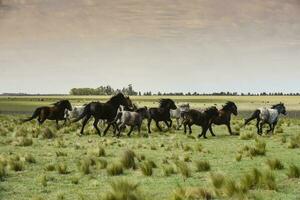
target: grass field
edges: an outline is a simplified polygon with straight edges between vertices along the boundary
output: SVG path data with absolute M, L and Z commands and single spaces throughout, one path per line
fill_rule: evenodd
M 136 199 L 169 200 L 193 199 L 266 199 L 300 199 L 300 119 L 282 118 L 273 136 L 257 136 L 254 124 L 243 128 L 243 121 L 239 116 L 233 119 L 232 124 L 234 131 L 240 134 L 239 136 L 229 136 L 225 126 L 214 127 L 217 137 L 212 137 L 208 134 L 208 139 L 196 139 L 201 128 L 193 127 L 193 134 L 189 136 L 183 134 L 183 130 L 167 129 L 163 132 L 158 132 L 153 125 L 153 134 L 147 135 L 144 123 L 141 136 L 136 135 L 136 130 L 131 138 L 124 136 L 120 138 L 113 137 L 110 131 L 106 137 L 100 137 L 96 135 L 90 122 L 86 129 L 86 135 L 78 137 L 80 123 L 75 123 L 57 130 L 54 122 L 48 121 L 40 128 L 35 121 L 25 124 L 19 124 L 20 119 L 25 115 L 0 115 L 0 199 L 10 200 L 15 199 L 96 199 L 107 200 Z M 287 110 L 298 110 L 299 99 L 292 97 L 272 97 L 263 98 L 259 97 L 173 97 L 178 102 L 191 102 L 193 107 L 201 107 L 216 103 L 220 105 L 227 100 L 234 100 L 242 109 L 253 108 L 262 104 L 270 104 L 282 101 L 287 104 Z M 9 111 L 15 109 L 27 111 L 38 105 L 47 105 L 59 97 L 42 97 L 44 101 L 39 101 L 40 98 L 2 98 L 0 100 L 0 108 Z M 141 105 L 155 105 L 156 97 L 133 97 L 134 101 Z M 90 97 L 86 98 L 70 97 L 73 103 L 80 104 L 93 100 L 105 101 L 105 97 Z

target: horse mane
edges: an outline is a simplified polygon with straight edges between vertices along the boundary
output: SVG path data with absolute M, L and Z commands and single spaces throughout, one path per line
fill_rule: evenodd
M 273 109 L 279 106 L 284 106 L 284 104 L 280 102 L 281 103 L 276 104 L 271 106 L 271 109 Z
M 174 101 L 168 98 L 163 98 L 165 99 L 160 99 L 159 102 L 159 107 L 162 108 L 167 107 L 165 106 L 171 103 L 174 103 Z
M 217 115 L 218 113 L 218 108 L 217 110 L 216 106 L 212 106 L 210 107 L 205 109 L 204 112 L 205 113 L 212 116 L 213 115 Z
M 115 95 L 110 98 L 107 102 L 108 103 L 115 103 L 116 101 L 117 100 L 121 98 L 125 98 L 126 97 L 122 94 L 124 93 L 119 93 Z
M 232 106 L 236 106 L 234 102 L 230 101 L 227 101 L 225 105 L 224 104 L 222 109 L 225 110 L 229 110 Z

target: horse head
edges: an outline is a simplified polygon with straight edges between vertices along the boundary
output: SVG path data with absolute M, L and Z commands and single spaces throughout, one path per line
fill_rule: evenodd
M 56 107 L 58 107 L 62 109 L 66 109 L 70 111 L 72 111 L 72 106 L 70 102 L 68 101 L 70 100 L 61 100 L 52 104 L 53 105 Z
M 287 115 L 286 109 L 284 103 L 280 102 L 279 104 L 274 105 L 270 108 L 275 109 L 279 112 L 278 113 L 284 114 L 282 115 Z
M 234 102 L 230 101 L 228 101 L 223 107 L 223 109 L 228 111 L 232 113 L 236 116 L 238 114 L 238 110 L 236 104 Z
M 160 106 L 159 106 L 160 108 L 173 109 L 171 110 L 177 109 L 177 106 L 176 106 L 174 101 L 170 99 L 160 99 L 160 102 L 159 100 Z

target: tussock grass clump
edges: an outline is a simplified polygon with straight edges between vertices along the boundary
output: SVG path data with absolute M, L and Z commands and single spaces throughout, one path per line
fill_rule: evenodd
M 91 160 L 87 158 L 83 158 L 83 159 L 79 161 L 78 165 L 77 165 L 80 172 L 85 175 L 90 173 L 91 172 L 90 168 L 91 164 Z
M 95 156 L 98 157 L 105 157 L 106 155 L 105 149 L 101 146 L 99 145 L 97 148 L 90 150 L 90 154 Z
M 67 165 L 64 163 L 58 163 L 57 166 L 57 170 L 59 174 L 68 174 L 69 173 L 67 169 Z
M 25 126 L 21 126 L 23 127 L 18 128 L 17 127 L 13 133 L 13 137 L 19 138 L 17 137 L 27 137 L 28 131 L 28 130 Z
M 237 162 L 240 162 L 242 158 L 242 154 L 237 154 L 235 158 Z
M 284 131 L 284 129 L 282 127 L 278 126 L 275 131 L 275 133 L 283 133 Z
M 180 161 L 178 161 L 175 163 L 177 167 L 177 171 L 179 171 L 185 180 L 186 179 L 188 178 L 191 177 L 191 170 L 188 165 L 184 162 Z
M 99 199 L 106 200 L 144 200 L 145 198 L 145 197 L 140 191 L 138 188 L 138 184 L 134 183 L 132 183 L 124 179 L 122 179 L 114 181 L 110 183 L 111 188 L 109 192 L 108 192 L 102 197 Z
M 276 159 L 268 159 L 266 162 L 266 163 L 269 167 L 270 169 L 275 170 L 280 170 L 284 168 L 284 166 L 281 162 L 280 160 Z
M 202 152 L 204 148 L 202 144 L 201 143 L 197 143 L 194 148 L 195 148 L 195 151 Z
M 31 155 L 33 154 L 27 154 L 29 153 L 25 154 L 24 158 L 24 162 L 25 161 L 28 163 L 36 163 L 36 159 Z
M 209 200 L 213 199 L 213 195 L 209 190 L 202 188 L 189 188 L 185 189 L 181 187 L 180 187 L 174 191 L 170 199 L 171 200 L 198 200 L 202 199 L 205 200 Z
M 24 163 L 19 160 L 11 159 L 10 159 L 8 163 L 8 165 L 9 169 L 17 172 L 19 171 L 23 171 L 24 169 Z
M 210 175 L 210 179 L 212 184 L 215 189 L 220 189 L 224 184 L 225 180 L 225 176 L 223 174 L 219 173 L 211 173 Z
M 67 153 L 62 151 L 56 151 L 56 156 L 59 157 L 66 157 L 67 155 Z
M 121 162 L 124 167 L 124 168 L 129 169 L 131 168 L 134 169 L 136 168 L 135 159 L 135 153 L 131 150 L 126 150 L 123 154 L 122 159 L 121 157 Z
M 45 171 L 54 171 L 55 169 L 55 165 L 53 164 L 50 164 L 46 165 L 45 169 L 44 167 Z
M 43 187 L 46 187 L 47 185 L 48 180 L 47 176 L 43 174 L 43 176 L 42 174 L 39 178 L 38 176 L 38 180 Z
M 7 128 L 1 127 L 0 127 L 0 136 L 8 136 L 6 135 L 10 132 L 9 131 Z
M 256 139 L 255 142 L 255 143 L 254 147 L 250 147 L 249 150 L 250 155 L 253 156 L 264 156 L 266 153 L 266 143 L 264 141 Z
M 167 177 L 173 175 L 171 174 L 175 174 L 176 173 L 173 166 L 169 165 L 164 165 L 166 166 L 163 166 L 162 170 L 163 168 L 163 175 Z
M 198 172 L 208 171 L 212 168 L 211 167 L 208 161 L 199 161 L 201 160 L 195 162 L 195 164 L 197 173 Z
M 117 176 L 123 174 L 123 165 L 120 163 L 113 163 L 109 165 L 108 165 L 106 169 L 108 175 L 113 176 Z
M 77 185 L 79 182 L 79 177 L 78 176 L 74 176 L 72 177 L 71 178 L 71 183 Z
M 47 127 L 48 128 L 46 128 L 42 130 L 41 129 L 41 134 L 43 139 L 51 139 L 56 137 L 55 133 L 51 129 Z
M 256 137 L 254 133 L 255 132 L 242 132 L 239 137 L 241 140 L 248 140 L 252 139 Z
M 34 143 L 33 142 L 32 138 L 26 137 L 17 137 L 15 141 L 12 143 L 16 146 L 24 146 L 22 147 L 30 146 Z
M 4 179 L 7 175 L 6 169 L 6 165 L 4 163 L 0 162 L 0 181 L 4 180 Z
M 289 141 L 288 146 L 288 148 L 294 149 L 295 148 L 299 148 L 300 146 L 300 135 L 296 135 L 298 136 L 292 136 Z
M 152 164 L 148 161 L 144 161 L 146 162 L 141 163 L 140 168 L 143 175 L 148 176 L 152 176 L 153 172 L 153 169 Z
M 291 165 L 290 165 L 288 169 L 287 176 L 290 178 L 300 178 L 300 168 L 293 164 Z
M 98 169 L 106 169 L 106 168 L 108 164 L 108 162 L 104 159 L 99 159 L 99 162 L 98 160 L 97 165 Z

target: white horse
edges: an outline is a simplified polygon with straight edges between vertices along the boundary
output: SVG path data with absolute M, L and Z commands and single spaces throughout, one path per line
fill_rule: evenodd
M 286 109 L 283 103 L 279 103 L 279 104 L 274 105 L 270 108 L 263 107 L 256 110 L 254 112 L 251 117 L 245 120 L 245 125 L 246 125 L 251 121 L 255 119 L 257 119 L 257 122 L 256 126 L 257 128 L 257 132 L 260 136 L 262 133 L 262 128 L 264 124 L 268 124 L 270 128 L 267 132 L 267 133 L 271 132 L 273 133 L 278 121 L 280 113 L 281 114 L 286 115 Z
M 70 111 L 66 109 L 65 112 L 65 116 L 64 114 L 65 119 L 69 120 L 72 119 L 77 118 L 83 113 L 85 106 L 85 105 L 81 106 L 74 106 L 72 111 Z
M 190 106 L 187 102 L 187 104 L 182 104 L 177 107 L 177 109 L 171 110 L 170 109 L 170 114 L 171 118 L 176 119 L 177 125 L 176 129 L 179 130 L 182 125 L 182 121 L 183 113 L 188 112 L 190 110 Z

